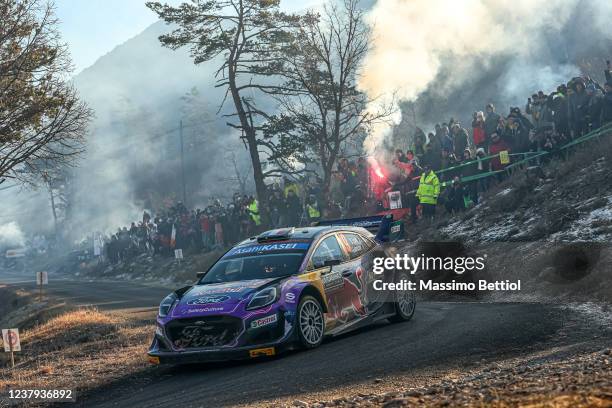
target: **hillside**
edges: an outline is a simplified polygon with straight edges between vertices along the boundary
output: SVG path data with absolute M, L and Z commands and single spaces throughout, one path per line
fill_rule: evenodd
M 437 246 L 428 242 L 444 242 L 457 254 L 478 254 L 487 256 L 487 274 L 489 278 L 517 280 L 523 280 L 522 292 L 513 294 L 498 292 L 491 294 L 500 300 L 551 301 L 574 300 L 578 301 L 609 300 L 612 296 L 610 265 L 612 261 L 612 182 L 612 134 L 597 141 L 592 141 L 572 152 L 568 159 L 557 159 L 539 168 L 520 169 L 505 181 L 495 186 L 485 193 L 479 205 L 457 216 L 442 215 L 431 227 L 420 224 L 408 227 L 408 251 L 430 251 Z M 464 276 L 459 279 L 472 279 L 477 277 Z
M 71 217 L 77 237 L 98 230 L 115 229 L 141 217 L 143 208 L 150 209 L 170 196 L 174 200 L 182 198 L 180 120 L 183 124 L 185 176 L 187 200 L 191 205 L 206 206 L 210 197 L 231 196 L 233 190 L 226 187 L 226 179 L 235 175 L 233 165 L 225 160 L 229 152 L 235 153 L 240 169 L 247 175 L 250 168 L 248 158 L 238 136 L 226 124 L 229 105 L 217 113 L 225 91 L 216 87 L 214 74 L 219 64 L 213 61 L 195 66 L 188 49 L 171 50 L 160 45 L 158 37 L 172 29 L 161 21 L 151 25 L 141 33 L 116 47 L 74 78 L 74 84 L 80 95 L 95 111 L 95 118 L 92 124 L 86 156 L 75 174 Z

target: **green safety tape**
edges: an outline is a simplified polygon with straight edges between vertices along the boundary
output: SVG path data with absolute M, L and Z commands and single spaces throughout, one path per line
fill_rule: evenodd
M 461 182 L 465 183 L 485 178 L 505 172 L 510 169 L 539 157 L 563 150 L 590 140 L 605 133 L 612 132 L 612 122 L 575 139 L 567 143 L 556 150 L 552 151 L 528 152 L 517 153 L 509 154 L 509 156 L 520 156 L 518 155 L 530 156 L 516 162 L 511 163 L 502 170 L 490 171 L 470 176 L 460 178 Z M 454 167 L 445 169 L 433 173 L 437 175 L 441 173 L 474 164 L 478 162 L 478 160 L 474 160 Z M 445 181 L 440 183 L 441 188 L 444 188 L 452 184 L 452 181 Z M 482 161 L 500 156 L 498 154 L 479 159 Z M 417 181 L 421 177 L 416 177 L 412 179 Z M 408 193 L 413 193 L 417 190 L 413 190 Z
M 552 151 L 528 152 L 520 153 L 516 153 L 513 155 L 528 155 L 530 156 L 508 165 L 503 170 L 491 171 L 471 176 L 463 177 L 460 179 L 462 183 L 469 182 L 492 176 L 508 170 L 530 161 L 535 158 L 539 157 L 570 148 L 571 147 L 588 141 L 605 133 L 612 132 L 612 122 L 575 139 L 567 143 L 556 150 Z M 445 187 L 452 184 L 452 181 L 444 181 L 440 186 Z M 464 164 L 467 165 L 477 162 L 477 160 Z M 497 155 L 487 157 L 499 157 Z M 453 169 L 451 168 L 444 170 L 447 171 Z M 435 174 L 443 173 L 441 171 Z
M 607 131 L 612 130 L 612 122 L 611 122 L 585 135 L 579 137 L 571 141 L 559 148 L 559 150 L 562 150 L 599 136 Z M 469 162 L 463 163 L 459 165 L 444 169 L 439 170 L 435 172 L 437 175 L 440 174 L 468 166 L 478 162 L 479 160 L 476 159 Z M 542 152 L 530 152 L 509 153 L 510 158 L 511 157 L 531 155 L 530 159 L 540 156 Z M 498 154 L 494 154 L 480 159 L 480 161 L 486 161 L 500 156 Z

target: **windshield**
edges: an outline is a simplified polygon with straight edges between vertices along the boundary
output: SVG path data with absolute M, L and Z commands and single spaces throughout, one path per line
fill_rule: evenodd
M 305 254 L 303 253 L 282 253 L 278 254 L 259 255 L 235 258 L 231 259 L 222 259 L 213 266 L 204 277 L 200 280 L 200 284 L 228 282 L 259 279 L 278 278 L 297 273 Z

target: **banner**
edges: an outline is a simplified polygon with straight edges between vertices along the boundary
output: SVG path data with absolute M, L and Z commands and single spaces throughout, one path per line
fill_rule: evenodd
M 176 228 L 174 224 L 173 223 L 172 228 L 170 240 L 170 246 L 171 248 L 175 247 L 176 243 Z
M 4 352 L 11 352 L 21 351 L 19 333 L 19 329 L 2 329 L 2 335 L 4 346 Z
M 401 193 L 398 191 L 393 191 L 388 193 L 388 196 L 390 209 L 398 209 L 403 208 L 402 204 Z
M 38 286 L 47 285 L 48 283 L 48 273 L 45 271 L 41 271 L 43 272 L 37 272 L 36 275 L 37 284 Z
M 511 163 L 510 162 L 509 152 L 505 150 L 500 152 L 499 153 L 500 163 L 504 165 L 507 164 Z

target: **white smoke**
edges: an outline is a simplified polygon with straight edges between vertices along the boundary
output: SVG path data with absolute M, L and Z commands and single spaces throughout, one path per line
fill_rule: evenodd
M 16 222 L 9 222 L 0 226 L 0 249 L 8 249 L 21 247 L 25 245 L 25 238 L 23 233 Z
M 475 74 L 484 72 L 500 57 L 511 57 L 514 66 L 508 71 L 508 78 L 499 78 L 500 82 L 506 79 L 505 90 L 509 93 L 520 95 L 521 100 L 529 95 L 524 93 L 528 85 L 533 85 L 536 90 L 566 82 L 569 75 L 574 75 L 580 71 L 572 65 L 556 66 L 534 65 L 529 62 L 540 56 L 547 38 L 561 31 L 580 1 L 575 0 L 379 0 L 368 14 L 368 20 L 373 32 L 372 47 L 362 66 L 359 88 L 371 97 L 377 97 L 377 103 L 388 102 L 395 92 L 399 100 L 415 101 L 422 93 L 432 87 L 436 87 L 438 92 L 452 91 L 468 83 Z M 380 126 L 366 138 L 365 147 L 370 154 L 379 147 L 390 130 L 388 126 Z M 606 2 L 592 0 L 589 4 L 595 13 L 611 7 Z

